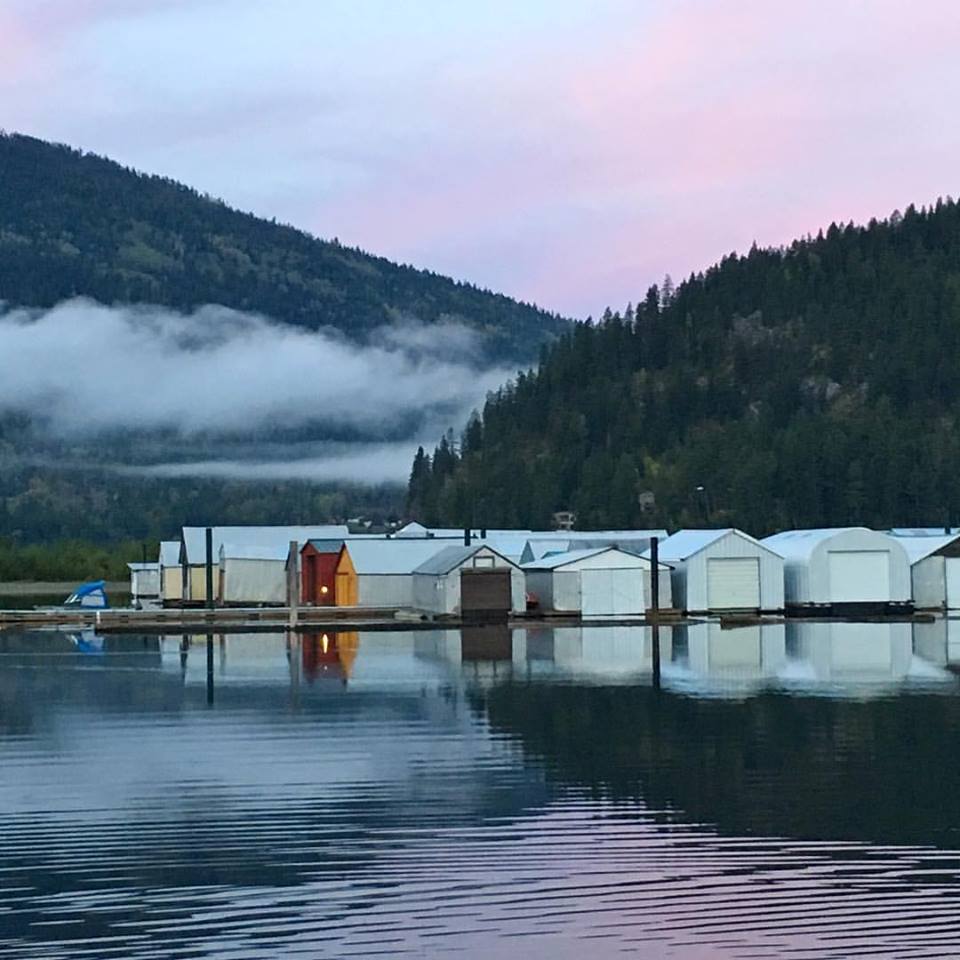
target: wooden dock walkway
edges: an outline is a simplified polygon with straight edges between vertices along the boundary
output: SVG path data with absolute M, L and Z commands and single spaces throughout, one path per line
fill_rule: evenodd
M 115 608 L 100 610 L 0 610 L 0 629 L 37 629 L 47 627 L 66 629 L 95 629 L 100 633 L 118 632 L 155 633 L 192 633 L 223 632 L 231 630 L 286 629 L 290 626 L 290 609 L 284 607 L 228 608 L 197 608 L 137 609 Z M 388 626 L 394 629 L 423 622 L 419 615 L 394 608 L 326 607 L 299 607 L 296 611 L 296 627 L 301 630 L 359 628 Z

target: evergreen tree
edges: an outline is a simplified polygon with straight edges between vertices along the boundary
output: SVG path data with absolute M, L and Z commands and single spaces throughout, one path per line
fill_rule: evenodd
M 676 286 L 667 278 L 621 314 L 608 308 L 597 323 L 579 323 L 541 353 L 540 365 L 494 394 L 464 436 L 463 457 L 446 457 L 468 503 L 483 498 L 520 525 L 542 525 L 555 509 L 575 509 L 582 528 L 638 524 L 637 494 L 641 488 L 655 494 L 656 520 L 668 526 L 729 522 L 761 535 L 783 527 L 861 524 L 875 526 L 940 525 L 946 512 L 960 515 L 960 207 L 948 200 L 860 227 L 837 224 L 779 250 L 754 247 L 744 256 L 731 255 Z M 694 493 L 700 485 L 709 493 L 708 506 Z

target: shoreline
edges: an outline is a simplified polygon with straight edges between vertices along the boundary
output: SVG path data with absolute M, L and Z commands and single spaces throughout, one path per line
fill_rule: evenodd
M 0 582 L 0 596 L 34 596 L 57 595 L 62 593 L 65 597 L 84 581 L 80 580 L 64 581 L 28 581 L 14 581 Z M 129 594 L 130 588 L 129 582 L 106 582 L 106 593 Z

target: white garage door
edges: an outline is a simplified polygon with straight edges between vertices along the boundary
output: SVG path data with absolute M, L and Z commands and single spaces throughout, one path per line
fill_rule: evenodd
M 760 583 L 759 562 L 758 558 L 709 558 L 707 562 L 708 592 L 708 606 L 711 610 L 734 609 L 758 609 L 760 605 Z
M 638 569 L 589 569 L 581 571 L 581 611 L 583 617 L 595 617 L 639 614 L 644 610 L 643 593 L 642 570 Z
M 828 551 L 830 598 L 832 602 L 888 601 L 890 597 L 890 574 L 889 553 L 885 551 Z
M 947 557 L 945 561 L 946 589 L 946 601 L 948 609 L 960 609 L 960 558 L 955 558 Z

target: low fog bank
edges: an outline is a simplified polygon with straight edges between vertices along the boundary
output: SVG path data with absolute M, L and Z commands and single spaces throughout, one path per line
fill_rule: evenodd
M 378 483 L 406 479 L 419 437 L 437 438 L 445 427 L 463 423 L 472 410 L 516 371 L 484 364 L 478 334 L 465 326 L 401 323 L 373 331 L 362 344 L 331 330 L 314 332 L 272 322 L 260 316 L 209 305 L 185 314 L 158 307 L 109 307 L 78 298 L 46 311 L 0 309 L 0 414 L 27 414 L 45 435 L 84 445 L 122 430 L 135 437 L 168 437 L 167 450 L 161 440 L 153 464 L 125 462 L 122 443 L 109 443 L 99 459 L 130 471 L 157 476 L 199 476 L 262 479 L 294 478 Z M 236 456 L 236 435 L 281 436 L 302 427 L 318 440 L 351 434 L 356 443 L 336 444 L 318 456 L 315 445 L 278 450 L 275 442 L 267 455 Z
M 351 448 L 299 459 L 271 460 L 206 460 L 190 462 L 161 463 L 144 467 L 122 467 L 117 469 L 128 475 L 171 478 L 196 477 L 254 481 L 303 480 L 318 482 L 361 482 L 372 485 L 407 481 L 417 445 L 416 441 L 383 444 L 354 443 Z M 435 437 L 423 444 L 434 442 Z

